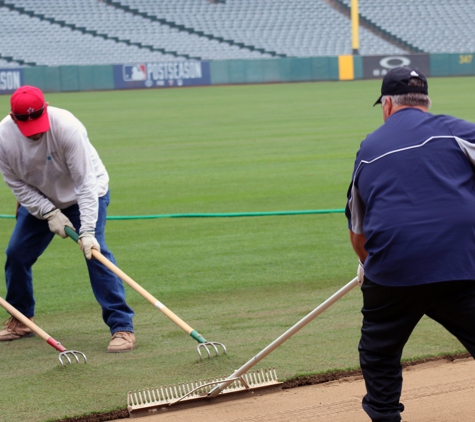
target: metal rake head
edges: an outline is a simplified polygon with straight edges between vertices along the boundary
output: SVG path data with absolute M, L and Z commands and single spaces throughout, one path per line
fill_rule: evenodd
M 280 386 L 275 368 L 264 368 L 242 374 L 236 377 L 233 374 L 228 377 L 220 377 L 208 379 L 204 379 L 183 383 L 142 390 L 129 391 L 127 395 L 127 406 L 130 418 L 149 416 L 161 408 L 169 407 L 180 402 L 191 402 L 208 398 L 212 398 L 211 394 L 214 390 L 217 384 L 228 383 L 228 385 L 220 390 L 219 395 L 234 394 L 246 391 L 254 390 L 258 391 L 264 388 L 272 388 Z
M 68 355 L 70 355 L 75 359 L 76 363 L 80 362 L 79 356 L 82 356 L 84 363 L 87 363 L 87 359 L 85 354 L 79 351 L 73 350 L 66 350 L 60 353 L 59 354 L 58 359 L 63 367 L 65 362 L 72 364 L 73 362 Z
M 205 350 L 209 359 L 211 356 L 211 352 L 209 348 L 211 346 L 214 350 L 217 357 L 219 355 L 219 351 L 218 346 L 222 347 L 224 354 L 227 354 L 227 350 L 224 344 L 218 342 L 206 341 L 206 342 L 198 344 L 197 349 L 198 352 L 200 356 L 200 360 L 202 360 L 202 353 L 201 349 Z

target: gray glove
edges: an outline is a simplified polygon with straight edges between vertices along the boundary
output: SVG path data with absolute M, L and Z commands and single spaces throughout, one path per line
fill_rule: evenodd
M 357 276 L 358 284 L 361 286 L 363 284 L 364 280 L 364 265 L 360 260 L 358 265 L 357 272 Z
M 82 232 L 79 236 L 79 242 L 81 249 L 88 260 L 92 258 L 92 249 L 94 249 L 100 252 L 100 246 L 96 238 L 95 237 L 95 232 Z
M 43 218 L 48 221 L 49 228 L 51 232 L 57 234 L 63 238 L 67 238 L 68 237 L 64 229 L 66 225 L 74 230 L 74 226 L 66 216 L 62 213 L 60 209 L 53 209 L 53 210 L 43 215 Z

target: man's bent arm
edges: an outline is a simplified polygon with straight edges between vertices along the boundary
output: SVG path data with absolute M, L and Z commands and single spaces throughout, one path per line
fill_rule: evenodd
M 368 254 L 364 247 L 365 241 L 366 243 L 366 238 L 364 234 L 357 234 L 350 230 L 349 231 L 351 244 L 357 255 L 362 264 L 363 263 L 364 263 Z

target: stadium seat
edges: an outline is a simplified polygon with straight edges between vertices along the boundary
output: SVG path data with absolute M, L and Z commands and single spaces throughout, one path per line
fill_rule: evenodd
M 0 6 L 0 55 L 6 63 L 17 64 L 26 62 L 52 66 L 79 64 L 110 64 L 137 61 L 164 61 L 194 58 L 204 60 L 241 59 L 267 59 L 275 57 L 307 57 L 352 54 L 351 27 L 349 17 L 329 5 L 333 2 L 349 8 L 352 0 L 231 0 L 215 3 L 204 0 L 122 0 L 113 2 L 104 0 L 63 0 L 57 3 L 46 0 L 10 0 Z M 449 0 L 437 3 L 430 0 L 383 2 L 379 0 L 359 0 L 359 11 L 362 18 L 394 37 L 424 52 L 473 52 L 475 48 L 475 8 L 472 0 Z M 360 55 L 404 54 L 408 52 L 403 43 L 390 42 L 360 25 Z M 31 37 L 31 27 L 35 35 Z

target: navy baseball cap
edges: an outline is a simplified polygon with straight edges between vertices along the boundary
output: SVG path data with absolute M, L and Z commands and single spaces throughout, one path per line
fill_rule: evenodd
M 373 106 L 381 103 L 382 96 L 400 95 L 410 93 L 422 93 L 428 95 L 428 84 L 424 75 L 419 71 L 407 66 L 400 66 L 392 69 L 384 76 L 381 89 L 381 95 Z M 413 78 L 418 78 L 423 82 L 423 86 L 409 86 L 409 80 Z

